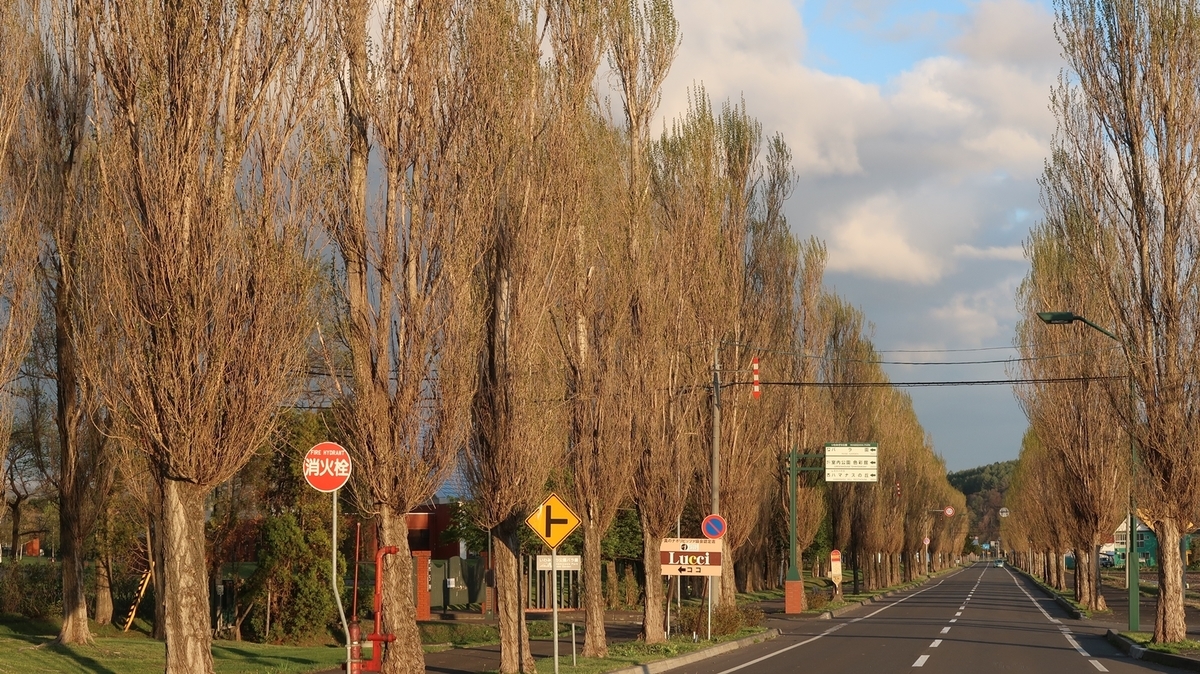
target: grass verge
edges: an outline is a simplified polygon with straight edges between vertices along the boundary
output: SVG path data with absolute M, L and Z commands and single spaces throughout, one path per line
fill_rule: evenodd
M 1200 655 L 1200 642 L 1192 640 L 1186 640 L 1178 642 L 1160 643 L 1152 643 L 1153 634 L 1148 632 L 1122 632 L 1121 635 L 1150 650 L 1180 655 Z
M 92 645 L 78 646 L 64 646 L 51 643 L 58 631 L 58 624 L 48 621 L 31 621 L 20 617 L 0 616 L 0 674 L 23 672 L 53 672 L 65 674 L 148 674 L 162 672 L 165 659 L 165 645 L 136 632 L 122 633 L 110 627 L 93 626 L 93 632 L 99 634 Z M 345 651 L 341 646 L 277 646 L 227 641 L 213 642 L 214 670 L 220 674 L 304 673 L 329 669 L 344 661 Z

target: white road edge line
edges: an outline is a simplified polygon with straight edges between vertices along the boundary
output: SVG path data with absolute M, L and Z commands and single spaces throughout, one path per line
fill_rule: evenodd
M 1040 603 L 1031 596 L 1027 590 L 1018 583 L 1016 576 L 1006 569 L 1014 583 L 1050 622 L 1058 624 L 1062 634 L 1068 642 L 1078 653 L 1087 658 L 1091 657 L 1089 653 L 1084 649 L 1080 645 L 1071 634 L 1071 630 L 1066 626 L 1062 625 L 1060 620 L 1052 618 L 1045 610 Z M 1108 671 L 1098 660 L 1089 660 L 1099 671 Z
M 798 643 L 794 644 L 734 667 L 724 670 L 717 674 L 728 674 L 764 661 L 786 652 L 815 641 L 836 631 L 847 625 L 873 616 L 883 611 L 931 589 L 938 587 L 946 580 L 962 571 L 951 574 L 936 584 L 915 592 L 880 609 L 868 615 L 834 626 L 822 633 Z M 950 628 L 945 628 L 944 633 Z
M 911 667 L 923 667 L 925 663 L 929 658 L 930 656 L 926 654 L 919 657 L 914 663 Z

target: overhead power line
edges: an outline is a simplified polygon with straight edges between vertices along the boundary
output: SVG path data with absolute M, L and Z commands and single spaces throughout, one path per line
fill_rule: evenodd
M 841 388 L 885 388 L 890 387 L 901 388 L 967 386 L 983 386 L 1006 385 L 1074 383 L 1087 381 L 1126 380 L 1126 375 L 1074 377 L 1027 379 L 966 380 L 893 382 L 889 381 L 867 382 L 836 382 L 762 381 L 761 386 L 818 387 Z M 744 385 L 750 382 L 730 382 L 729 385 Z

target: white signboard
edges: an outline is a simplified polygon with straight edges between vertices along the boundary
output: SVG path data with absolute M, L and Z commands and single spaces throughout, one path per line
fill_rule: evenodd
M 557 555 L 554 561 L 554 570 L 559 571 L 581 571 L 581 556 L 577 555 Z M 551 555 L 538 555 L 536 563 L 538 571 L 551 571 Z
M 825 447 L 825 478 L 827 482 L 878 482 L 878 445 L 874 443 L 827 443 Z
M 684 576 L 720 576 L 723 545 L 722 540 L 678 538 L 665 538 L 660 546 L 661 575 Z

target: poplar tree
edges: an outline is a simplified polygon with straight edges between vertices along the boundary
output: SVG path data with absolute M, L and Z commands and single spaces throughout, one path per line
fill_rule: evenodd
M 1200 237 L 1200 219 L 1194 195 L 1200 170 L 1200 6 L 1193 2 L 1117 0 L 1060 0 L 1056 4 L 1056 31 L 1068 66 L 1050 101 L 1059 126 L 1043 179 L 1043 198 L 1048 218 L 1062 223 L 1061 241 L 1096 286 L 1112 322 L 1139 400 L 1132 414 L 1119 387 L 1109 389 L 1124 428 L 1137 438 L 1139 507 L 1158 537 L 1160 592 L 1153 639 L 1158 644 L 1186 639 L 1180 545 L 1183 529 L 1200 507 L 1200 459 L 1192 439 L 1200 428 L 1200 417 L 1193 393 L 1200 384 L 1196 327 L 1200 320 L 1200 270 L 1194 253 Z

